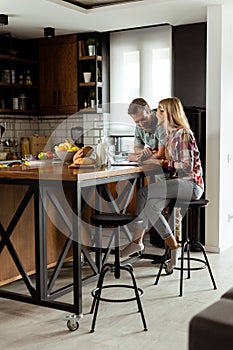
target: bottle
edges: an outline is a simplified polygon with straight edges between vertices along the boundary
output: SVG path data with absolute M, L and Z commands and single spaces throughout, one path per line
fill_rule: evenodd
M 114 162 L 115 154 L 115 146 L 114 141 L 112 137 L 108 137 L 106 140 L 106 146 L 107 144 L 106 148 L 107 156 L 108 163 L 110 163 L 110 165 L 113 160 Z
M 19 97 L 19 109 L 21 110 L 25 110 L 26 108 L 26 95 L 24 94 L 20 94 Z
M 106 164 L 106 153 L 105 146 L 102 141 L 101 138 L 98 142 L 97 148 L 96 151 L 96 158 L 97 164 L 98 166 L 102 166 Z
M 15 70 L 11 70 L 11 78 L 12 84 L 15 84 Z
M 18 77 L 18 83 L 21 85 L 23 85 L 23 76 L 21 73 Z
M 31 75 L 30 70 L 28 70 L 26 71 L 25 80 L 25 84 L 28 85 L 32 85 Z
M 23 137 L 21 141 L 21 148 L 22 158 L 24 158 L 26 154 L 29 154 L 30 152 L 30 143 L 29 138 L 25 137 Z

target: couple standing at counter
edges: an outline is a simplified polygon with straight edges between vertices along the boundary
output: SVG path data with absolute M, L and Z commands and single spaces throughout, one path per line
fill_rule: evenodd
M 172 269 L 176 265 L 181 253 L 181 249 L 179 243 L 177 242 L 167 221 L 162 214 L 162 210 L 174 199 L 183 200 L 187 201 L 200 199 L 204 190 L 204 186 L 200 156 L 194 135 L 190 127 L 181 102 L 177 97 L 162 99 L 158 104 L 157 110 L 151 110 L 147 102 L 142 98 L 135 99 L 129 104 L 128 113 L 136 124 L 134 143 L 134 154 L 129 154 L 129 160 L 134 161 L 149 161 L 162 166 L 163 170 L 170 175 L 139 190 L 137 197 L 137 206 L 138 224 L 135 224 L 133 241 L 126 246 L 121 252 L 122 257 L 127 256 L 133 253 L 143 250 L 143 237 L 146 231 L 153 225 L 157 231 L 171 250 L 171 259 L 168 265 L 168 269 Z

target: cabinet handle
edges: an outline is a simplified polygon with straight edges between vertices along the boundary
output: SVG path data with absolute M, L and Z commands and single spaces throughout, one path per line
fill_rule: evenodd
M 53 91 L 53 104 L 56 105 L 57 105 L 57 96 L 56 91 Z
M 58 91 L 58 104 L 61 105 L 62 103 L 62 91 Z

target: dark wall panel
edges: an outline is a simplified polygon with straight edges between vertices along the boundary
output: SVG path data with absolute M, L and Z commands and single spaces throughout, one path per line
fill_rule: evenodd
M 173 27 L 173 95 L 179 97 L 185 106 L 189 106 L 206 107 L 206 23 L 198 23 L 196 24 L 182 25 Z

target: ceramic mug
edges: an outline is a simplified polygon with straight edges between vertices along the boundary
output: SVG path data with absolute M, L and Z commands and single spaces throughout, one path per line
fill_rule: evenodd
M 89 83 L 91 80 L 91 72 L 85 72 L 83 73 L 84 79 L 84 81 L 85 83 Z

